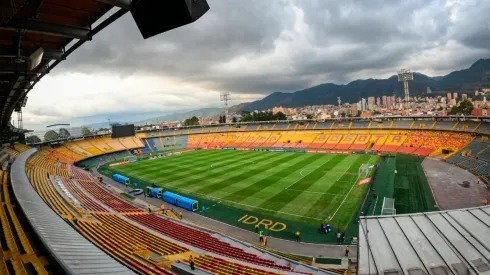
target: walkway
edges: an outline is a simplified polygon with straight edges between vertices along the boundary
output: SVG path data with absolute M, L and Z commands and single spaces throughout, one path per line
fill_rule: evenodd
M 279 251 L 298 255 L 314 257 L 339 258 L 344 258 L 345 246 L 296 242 L 280 239 L 272 237 L 268 237 L 268 248 L 274 249 Z M 257 245 L 259 244 L 257 234 L 253 232 L 229 225 L 203 216 L 180 208 L 178 208 L 178 211 L 182 211 L 184 220 L 191 223 L 202 227 L 245 242 Z M 176 208 L 176 206 L 168 204 L 159 199 L 138 196 L 137 201 L 138 204 L 150 204 L 156 208 L 160 207 L 163 202 L 165 205 L 166 209 Z M 112 188 L 122 190 L 126 187 L 101 174 L 94 167 L 91 171 L 94 176 L 101 176 L 104 178 L 104 182 L 111 184 Z M 349 258 L 356 259 L 357 251 L 357 246 L 353 245 L 352 244 Z
M 441 210 L 448 210 L 473 207 L 482 206 L 484 200 L 488 195 L 485 184 L 483 183 L 477 184 L 477 177 L 466 170 L 456 166 L 440 160 L 432 158 L 425 158 L 422 164 L 424 170 L 428 181 L 434 195 L 436 202 Z

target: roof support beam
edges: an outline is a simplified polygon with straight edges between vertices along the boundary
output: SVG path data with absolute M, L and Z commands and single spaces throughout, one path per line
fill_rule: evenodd
M 27 75 L 40 74 L 46 72 L 47 68 L 44 66 L 39 66 L 39 68 L 36 68 L 35 71 L 27 71 L 27 68 L 25 67 L 25 63 L 19 65 L 15 64 L 6 64 L 0 65 L 0 74 L 12 74 Z
M 61 50 L 44 49 L 43 59 L 56 60 L 64 60 L 64 52 Z M 17 51 L 11 47 L 3 46 L 0 45 L 0 57 L 4 57 L 11 58 L 17 57 Z M 22 49 L 23 53 L 21 57 L 27 57 L 37 49 Z
M 129 10 L 133 1 L 134 0 L 96 0 L 96 1 L 104 3 L 118 7 L 128 10 Z
M 0 24 L 0 29 L 12 30 L 23 29 L 29 32 L 34 32 L 65 37 L 78 39 L 83 40 L 91 40 L 90 32 L 90 28 L 85 28 L 63 25 L 34 19 L 30 19 L 12 18 L 8 23 L 4 23 Z

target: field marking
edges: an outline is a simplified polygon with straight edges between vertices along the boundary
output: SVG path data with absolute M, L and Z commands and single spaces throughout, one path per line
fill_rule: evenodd
M 301 192 L 312 193 L 319 194 L 323 195 L 323 194 L 335 196 L 344 196 L 346 195 L 335 193 L 321 192 L 309 191 L 305 190 L 291 189 L 286 189 L 288 190 Z
M 222 201 L 228 202 L 240 205 L 246 206 L 252 208 L 259 209 L 275 213 L 279 213 L 292 216 L 296 216 L 299 217 L 312 219 L 317 220 L 324 220 L 322 219 L 315 218 L 313 217 L 300 215 L 282 211 L 276 211 L 271 209 L 259 207 L 237 202 L 216 197 L 209 195 L 204 194 L 202 193 L 189 191 L 191 195 L 192 194 L 197 194 L 206 197 L 212 198 L 219 201 L 212 206 L 214 206 Z M 177 190 L 184 190 L 185 193 L 187 189 L 183 188 Z
M 307 176 L 305 175 L 303 175 L 303 171 L 313 169 L 315 169 L 321 166 L 314 166 L 312 167 L 305 168 L 300 171 L 300 175 L 303 177 Z M 311 172 L 307 174 L 307 175 L 311 173 L 312 171 Z
M 285 190 L 288 189 L 295 184 L 305 177 L 305 176 L 303 176 L 301 172 L 306 169 L 309 169 L 310 167 L 306 168 L 305 168 L 300 171 L 300 175 L 302 175 L 302 177 L 297 180 L 290 185 L 285 188 Z M 321 165 L 317 166 L 315 169 L 320 167 L 324 165 L 330 161 L 331 159 L 330 157 L 326 162 Z M 314 171 L 314 170 L 312 171 L 306 175 L 306 176 L 308 175 Z
M 354 183 L 347 194 L 345 196 L 343 200 L 339 206 L 331 217 L 330 221 L 331 220 L 335 217 L 335 216 L 338 211 L 341 207 L 347 198 L 348 196 L 356 185 L 357 185 L 359 179 L 360 179 L 359 175 L 354 182 Z M 371 156 L 368 161 L 368 164 L 371 159 Z

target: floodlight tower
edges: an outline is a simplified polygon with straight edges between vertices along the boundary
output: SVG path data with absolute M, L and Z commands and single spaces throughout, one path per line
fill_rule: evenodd
M 228 101 L 231 100 L 231 97 L 229 92 L 221 92 L 220 96 L 220 100 L 224 102 L 224 109 L 226 121 L 227 123 L 229 122 L 228 111 Z
M 408 81 L 412 81 L 413 79 L 413 74 L 410 70 L 404 69 L 403 69 L 398 72 L 398 80 L 399 82 L 403 82 L 404 86 L 405 102 L 405 107 L 407 111 L 407 115 L 408 114 L 409 108 L 409 90 Z

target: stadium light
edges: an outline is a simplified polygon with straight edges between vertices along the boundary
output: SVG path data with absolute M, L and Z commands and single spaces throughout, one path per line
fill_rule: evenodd
M 413 79 L 413 74 L 410 70 L 404 69 L 403 69 L 398 72 L 398 80 L 399 82 L 403 82 L 404 86 L 405 102 L 405 107 L 407 111 L 407 116 L 409 113 L 409 90 L 408 81 L 412 81 Z
M 229 92 L 221 92 L 220 97 L 220 101 L 223 101 L 224 103 L 224 107 L 226 122 L 230 121 L 229 120 L 228 113 L 228 101 L 231 100 L 231 97 Z

